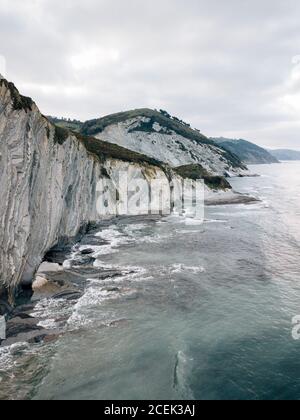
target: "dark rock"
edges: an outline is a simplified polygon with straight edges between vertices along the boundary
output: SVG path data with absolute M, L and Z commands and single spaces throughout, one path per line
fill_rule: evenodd
M 82 297 L 83 293 L 78 291 L 72 290 L 66 290 L 53 296 L 53 299 L 64 299 L 69 301 L 72 300 L 77 300 Z
M 68 251 L 50 251 L 45 255 L 44 260 L 45 262 L 54 263 L 61 265 L 63 265 L 64 261 L 69 258 L 68 257 L 70 253 L 68 249 Z
M 81 255 L 89 255 L 94 253 L 94 250 L 90 248 L 88 249 L 83 250 L 79 253 L 81 253 Z
M 13 310 L 13 315 L 14 317 L 18 317 L 20 313 L 28 313 L 34 310 L 35 306 L 35 303 L 28 303 L 30 304 L 22 305 L 21 305 L 17 307 Z
M 38 330 L 42 330 L 42 328 L 38 326 L 37 327 L 38 320 L 33 318 L 29 319 L 23 319 L 18 317 L 12 319 L 7 322 L 6 328 L 6 332 L 7 338 L 15 337 L 19 335 L 19 334 L 23 334 Z
M 106 291 L 109 292 L 121 292 L 121 289 L 117 287 L 108 287 L 103 289 L 101 289 Z
M 52 333 L 54 334 L 47 334 L 44 338 L 44 343 L 50 343 L 57 340 L 60 336 L 62 334 L 57 333 L 57 334 Z
M 74 260 L 73 262 L 74 266 L 86 266 L 93 265 L 94 261 L 95 263 L 95 258 L 87 256 L 88 257 L 83 257 L 79 259 Z
M 108 245 L 110 241 L 106 241 L 93 235 L 87 235 L 81 240 L 80 245 L 85 246 L 101 246 Z
M 10 314 L 13 310 L 11 306 L 5 301 L 4 300 L 0 300 L 0 316 L 7 315 L 5 314 Z
M 76 285 L 81 283 L 84 277 L 84 276 L 80 275 L 80 270 L 78 273 L 74 270 L 64 270 L 66 271 L 53 272 L 45 273 L 45 277 L 46 277 L 49 283 L 53 283 L 63 288 L 64 287 L 71 287 L 75 283 Z
M 2 347 L 9 346 L 10 346 L 17 343 L 25 342 L 33 344 L 37 344 L 42 342 L 49 343 L 54 341 L 59 338 L 62 332 L 57 330 L 48 330 L 41 328 L 40 330 L 36 331 L 31 331 L 27 333 L 21 333 L 16 336 L 8 338 L 1 343 Z
M 24 320 L 25 319 L 35 319 L 32 316 L 27 313 L 21 312 L 13 312 L 13 315 Z

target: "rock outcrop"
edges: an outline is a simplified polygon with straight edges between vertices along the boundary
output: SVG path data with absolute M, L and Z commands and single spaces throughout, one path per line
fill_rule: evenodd
M 119 122 L 105 125 L 100 121 L 84 124 L 80 133 L 70 131 L 61 126 L 55 125 L 42 115 L 34 102 L 30 99 L 21 95 L 13 84 L 2 78 L 0 84 L 0 221 L 0 315 L 7 311 L 8 303 L 13 304 L 15 295 L 20 285 L 31 287 L 34 276 L 46 253 L 56 245 L 60 246 L 66 239 L 75 238 L 81 230 L 90 223 L 99 221 L 100 217 L 96 207 L 97 187 L 99 181 L 108 181 L 115 185 L 120 171 L 126 172 L 130 168 L 141 174 L 149 184 L 154 179 L 159 178 L 167 183 L 171 181 L 180 182 L 187 177 L 194 179 L 203 178 L 212 189 L 226 190 L 232 188 L 222 176 L 231 172 L 238 173 L 246 169 L 236 157 L 212 144 L 213 143 L 181 122 L 176 122 L 156 111 L 154 120 L 151 116 L 131 115 L 130 119 L 123 117 Z M 226 192 L 222 192 L 222 200 L 226 199 Z
M 134 166 L 142 171 L 148 179 L 154 176 L 167 177 L 167 171 L 158 161 L 101 141 L 71 133 L 50 123 L 39 111 L 35 103 L 29 98 L 21 96 L 13 84 L 3 79 L 0 82 L 0 177 L 1 181 L 0 196 L 0 295 L 7 291 L 12 301 L 16 288 L 21 284 L 31 284 L 33 277 L 45 254 L 62 239 L 75 237 L 83 226 L 99 219 L 95 203 L 96 183 L 103 178 L 113 178 L 116 172 Z
M 187 124 L 177 118 L 171 116 L 164 111 L 160 112 L 149 109 L 138 109 L 131 111 L 110 115 L 100 119 L 88 121 L 81 126 L 81 132 L 85 134 L 91 135 L 134 151 L 145 154 L 166 163 L 172 167 L 176 167 L 199 164 L 205 169 L 213 175 L 226 176 L 247 174 L 247 168 L 236 155 L 217 145 L 198 131 L 193 129 Z

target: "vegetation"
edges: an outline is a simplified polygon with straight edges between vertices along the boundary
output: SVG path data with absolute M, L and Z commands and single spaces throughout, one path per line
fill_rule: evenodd
M 54 142 L 59 144 L 61 145 L 66 141 L 69 136 L 69 131 L 66 129 L 62 127 L 56 126 L 55 124 L 55 131 L 54 138 Z
M 114 114 L 98 119 L 85 122 L 81 129 L 81 133 L 87 135 L 95 135 L 101 133 L 104 129 L 110 125 L 117 124 L 138 117 L 146 117 L 159 124 L 166 129 L 171 130 L 184 137 L 201 144 L 207 144 L 214 145 L 213 142 L 197 131 L 192 129 L 189 125 L 176 118 L 172 117 L 165 111 L 160 112 L 149 109 L 138 109 L 130 111 Z
M 14 110 L 20 110 L 31 111 L 34 103 L 31 98 L 20 95 L 19 91 L 17 89 L 14 84 L 4 79 L 0 79 L 0 86 L 4 86 L 8 89 L 9 89 L 13 103 Z
M 225 159 L 230 162 L 233 168 L 240 168 L 244 170 L 247 170 L 247 166 L 243 163 L 237 155 L 224 147 L 221 145 L 217 145 L 218 148 L 222 150 L 222 154 Z
M 50 121 L 57 126 L 60 127 L 77 132 L 80 132 L 81 128 L 83 124 L 81 121 L 74 119 L 59 118 L 51 116 L 47 116 L 48 120 Z
M 220 138 L 212 139 L 218 146 L 226 150 L 231 154 L 237 156 L 240 160 L 246 164 L 273 163 L 278 163 L 277 159 L 271 155 L 268 151 L 260 147 L 255 144 L 242 139 L 236 140 L 232 139 Z
M 156 122 L 155 118 L 153 117 L 151 117 L 148 122 L 143 121 L 142 120 L 138 126 L 133 128 L 128 131 L 129 133 L 138 132 L 157 133 L 167 134 L 171 135 L 172 133 L 172 131 L 165 128 L 162 128 L 158 131 L 156 131 L 153 127 L 153 126 Z
M 127 162 L 136 163 L 148 164 L 160 167 L 161 169 L 165 170 L 165 165 L 161 162 L 157 160 L 147 156 L 127 149 L 122 147 L 115 144 L 106 142 L 90 136 L 86 136 L 75 132 L 71 133 L 76 136 L 79 141 L 84 144 L 85 148 L 92 154 L 97 156 L 100 161 L 103 161 L 107 158 L 111 158 L 116 159 Z
M 204 168 L 199 164 L 193 165 L 187 165 L 175 168 L 175 172 L 183 178 L 187 179 L 198 180 L 203 179 L 205 183 L 209 188 L 214 189 L 219 189 L 224 190 L 232 188 L 228 181 L 224 177 L 220 176 L 215 176 L 211 174 Z
M 164 134 L 170 134 L 173 132 L 199 144 L 205 144 L 215 148 L 214 152 L 219 154 L 231 164 L 233 168 L 238 168 L 247 169 L 246 167 L 236 155 L 230 151 L 216 144 L 213 140 L 206 137 L 198 130 L 191 129 L 190 125 L 179 119 L 170 115 L 167 111 L 162 110 L 158 111 L 145 108 L 109 115 L 100 119 L 96 119 L 88 121 L 81 126 L 81 134 L 94 136 L 104 131 L 106 127 L 139 117 L 145 117 L 151 120 L 148 122 L 141 122 L 139 126 L 131 129 L 130 132 L 144 131 L 149 133 L 154 132 L 153 125 L 155 122 L 161 125 L 164 129 Z

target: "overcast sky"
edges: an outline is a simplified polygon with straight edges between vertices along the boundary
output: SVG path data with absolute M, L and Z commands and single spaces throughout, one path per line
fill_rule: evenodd
M 300 148 L 300 0 L 150 0 L 0 0 L 0 54 L 6 59 L 6 77 L 15 83 L 22 93 L 34 98 L 43 113 L 86 120 L 115 112 L 142 107 L 163 108 L 189 122 L 207 135 L 249 139 L 263 146 Z M 4 60 L 0 58 L 0 67 L 3 73 Z

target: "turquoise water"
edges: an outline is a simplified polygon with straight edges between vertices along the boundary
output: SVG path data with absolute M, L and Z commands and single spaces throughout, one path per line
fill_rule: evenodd
M 103 281 L 88 280 L 85 294 L 71 311 L 66 333 L 53 345 L 14 349 L 14 355 L 8 352 L 0 358 L 1 388 L 20 398 L 53 399 L 300 399 L 300 342 L 292 339 L 292 318 L 300 313 L 300 163 L 284 163 L 280 165 L 267 165 L 251 168 L 253 172 L 261 173 L 262 177 L 231 180 L 235 189 L 259 196 L 262 201 L 256 204 L 213 207 L 206 209 L 206 220 L 204 224 L 172 217 L 162 221 L 153 219 L 121 220 L 116 224 L 105 225 L 99 235 L 110 239 L 112 246 L 98 252 L 97 269 L 112 267 L 123 271 L 123 277 L 109 278 Z M 51 310 L 46 317 L 51 318 Z

